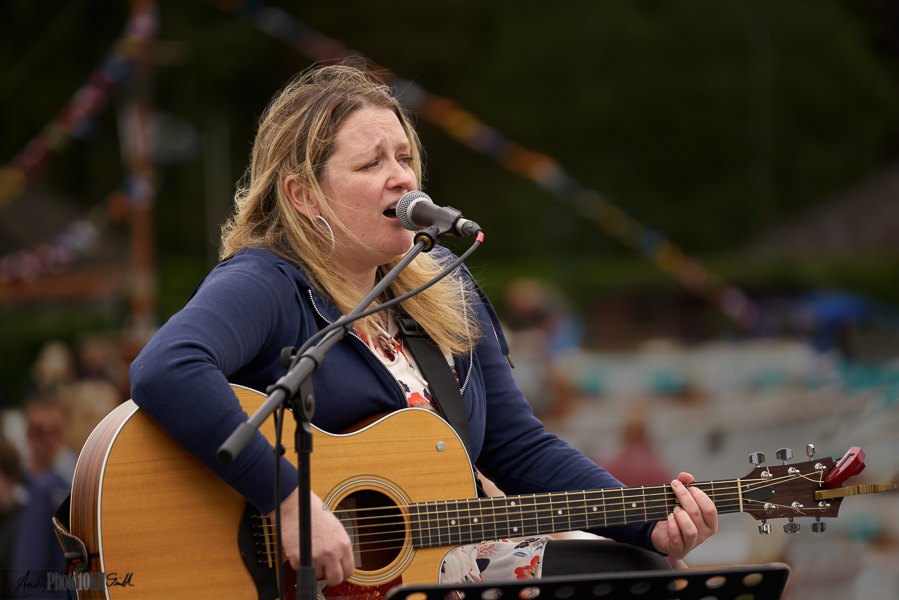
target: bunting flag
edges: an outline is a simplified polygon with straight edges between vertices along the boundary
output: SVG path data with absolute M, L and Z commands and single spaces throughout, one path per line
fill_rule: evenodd
M 428 92 L 415 82 L 403 79 L 380 66 L 386 83 L 390 84 L 403 104 L 472 149 L 494 160 L 508 170 L 532 181 L 550 193 L 562 203 L 583 216 L 597 222 L 603 231 L 653 261 L 664 271 L 692 291 L 709 301 L 742 328 L 749 330 L 759 325 L 761 314 L 754 302 L 738 288 L 724 282 L 710 272 L 698 261 L 689 257 L 661 232 L 642 224 L 598 192 L 585 188 L 567 174 L 558 161 L 547 155 L 524 147 L 483 122 L 451 100 Z M 283 41 L 315 62 L 337 62 L 351 56 L 364 56 L 334 39 L 315 31 L 280 8 L 266 6 L 261 0 L 218 0 L 219 9 L 234 13 L 252 22 L 264 32 Z
M 127 219 L 130 197 L 126 191 L 132 186 L 127 185 L 108 194 L 105 199 L 92 208 L 85 216 L 75 220 L 62 231 L 56 234 L 48 241 L 42 241 L 29 248 L 20 250 L 0 257 L 0 285 L 31 281 L 41 276 L 60 272 L 95 248 L 101 234 L 111 223 L 123 224 Z
M 122 36 L 113 45 L 112 49 L 52 121 L 0 170 L 0 209 L 22 193 L 26 185 L 52 154 L 63 151 L 72 139 L 87 140 L 95 128 L 96 117 L 108 104 L 112 96 L 127 83 L 132 71 L 133 63 L 140 45 L 149 40 L 156 27 L 156 19 L 152 12 L 136 10 L 127 23 Z

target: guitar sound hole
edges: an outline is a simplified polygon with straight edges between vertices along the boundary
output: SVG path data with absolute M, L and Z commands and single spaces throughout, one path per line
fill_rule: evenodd
M 372 490 L 363 490 L 352 493 L 338 503 L 336 514 L 349 532 L 353 545 L 357 570 L 375 571 L 388 566 L 401 552 L 406 536 L 404 519 L 401 512 L 392 500 L 382 493 Z

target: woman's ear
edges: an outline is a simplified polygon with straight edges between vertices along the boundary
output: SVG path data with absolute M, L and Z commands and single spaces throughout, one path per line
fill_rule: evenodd
M 311 219 L 315 217 L 314 212 L 316 208 L 316 204 L 312 197 L 308 192 L 307 187 L 298 176 L 289 176 L 284 181 L 284 191 L 290 200 L 295 209 L 308 218 Z

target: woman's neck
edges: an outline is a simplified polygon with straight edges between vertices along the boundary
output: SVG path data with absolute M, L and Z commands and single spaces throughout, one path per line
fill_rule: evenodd
M 377 269 L 356 269 L 337 266 L 336 269 L 347 282 L 358 291 L 358 300 L 361 301 L 367 294 L 373 290 L 377 281 Z M 350 306 L 348 307 L 340 307 L 344 314 L 355 307 Z

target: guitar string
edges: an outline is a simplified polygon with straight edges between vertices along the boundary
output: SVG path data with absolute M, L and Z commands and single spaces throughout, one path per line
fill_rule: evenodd
M 600 495 L 605 496 L 625 492 L 633 495 L 624 497 L 610 498 L 604 503 L 608 506 L 618 506 L 609 502 L 616 501 L 622 502 L 621 506 L 646 499 L 652 501 L 675 497 L 673 492 L 668 485 L 661 485 L 642 488 L 626 488 L 564 492 L 489 498 L 479 498 L 415 503 L 407 506 L 415 506 L 419 507 L 444 505 L 448 502 L 457 504 L 463 502 L 479 504 L 488 509 L 487 504 L 515 501 L 522 499 L 546 500 L 525 505 L 537 509 L 559 505 L 578 503 L 599 500 L 598 498 L 590 498 L 586 500 L 560 499 L 564 496 L 583 495 Z M 718 495 L 736 494 L 740 486 L 735 486 L 725 489 L 703 490 Z M 393 507 L 371 507 L 354 509 L 356 513 L 374 511 L 380 511 Z M 704 483 L 688 484 L 688 487 L 701 487 Z M 729 481 L 716 482 L 716 484 L 733 483 Z M 470 506 L 467 510 L 479 510 Z
M 357 541 L 355 545 L 360 554 L 395 550 L 398 551 L 404 548 L 408 539 L 405 534 L 405 530 L 390 531 L 372 535 L 379 535 L 380 539 L 372 541 Z M 419 540 L 418 544 L 413 537 L 410 544 L 415 548 L 422 548 L 438 546 L 458 545 L 466 542 L 453 540 L 461 537 L 448 532 L 441 535 L 434 533 L 427 542 L 435 543 L 420 543 L 425 540 Z M 472 539 L 471 542 L 485 541 L 497 538 L 488 536 L 483 540 Z M 525 531 L 519 536 L 514 537 L 524 537 L 532 535 L 539 535 L 536 533 L 530 534 Z M 377 544 L 375 548 L 364 548 L 363 546 Z M 609 524 L 609 526 L 626 524 L 626 522 Z M 387 546 L 386 543 L 395 543 L 400 544 L 395 546 Z M 361 535 L 357 533 L 357 540 Z M 485 527 L 489 529 L 489 524 Z M 394 533 L 394 537 L 389 537 Z
M 432 514 L 425 515 L 433 525 L 422 526 L 421 520 L 416 520 L 417 527 L 409 524 L 415 519 L 409 517 L 405 518 L 401 515 L 385 515 L 377 519 L 370 518 L 375 522 L 361 525 L 354 519 L 341 520 L 351 523 L 357 531 L 356 538 L 375 536 L 405 536 L 407 531 L 413 535 L 426 532 L 429 537 L 451 536 L 460 537 L 464 530 L 486 532 L 493 528 L 495 535 L 486 537 L 499 537 L 498 527 L 505 527 L 509 535 L 519 532 L 513 528 L 510 532 L 507 526 L 511 523 L 519 523 L 524 535 L 531 529 L 537 526 L 537 521 L 551 521 L 554 530 L 580 529 L 588 527 L 604 527 L 661 520 L 667 516 L 676 504 L 641 508 L 630 508 L 600 512 L 570 512 L 564 516 L 568 521 L 568 527 L 558 525 L 555 515 L 540 516 L 537 512 L 531 511 L 514 515 L 498 513 L 492 516 L 517 517 L 502 519 L 486 519 L 476 523 L 464 521 L 466 515 L 459 515 L 460 524 L 451 524 L 453 515 L 439 516 Z M 721 513 L 739 512 L 740 506 L 739 499 L 720 500 L 717 505 Z M 643 511 L 643 517 L 632 520 L 628 517 L 627 511 L 638 513 Z M 744 504 L 764 505 L 765 501 L 749 499 Z M 813 516 L 814 509 L 797 513 L 797 516 Z M 781 505 L 773 505 L 784 510 L 793 510 L 791 506 Z M 267 527 L 274 528 L 273 523 L 267 523 Z M 395 526 L 399 529 L 384 529 Z M 781 518 L 776 515 L 769 518 Z
M 426 510 L 411 514 L 437 517 L 442 513 L 464 513 L 481 512 L 485 509 L 507 509 L 516 510 L 515 506 L 502 503 L 524 499 L 547 498 L 586 494 L 614 494 L 617 490 L 608 490 L 574 492 L 512 497 L 500 497 L 484 499 L 470 499 L 417 503 L 409 506 L 418 508 L 432 506 L 437 510 L 433 512 Z M 644 510 L 644 508 L 626 506 L 637 500 L 648 499 L 652 502 L 658 502 L 660 497 L 664 500 L 676 500 L 673 493 L 665 486 L 651 486 L 648 490 L 662 489 L 667 490 L 661 494 L 641 494 L 630 497 L 599 499 L 605 508 L 603 512 L 619 512 L 625 510 Z M 586 498 L 559 500 L 547 502 L 521 503 L 517 509 L 524 508 L 531 511 L 543 510 L 547 507 L 557 508 L 574 505 L 586 504 L 598 498 Z M 712 500 L 720 503 L 737 494 L 736 490 L 741 486 L 731 488 L 706 490 Z M 746 485 L 747 491 L 779 484 L 779 481 L 765 480 L 748 480 Z M 398 505 L 353 509 L 356 513 L 391 510 L 399 510 Z M 383 520 L 386 515 L 380 514 L 369 517 L 357 516 L 346 520 L 358 524 L 367 520 Z M 464 509 L 460 506 L 462 502 L 469 502 L 468 507 Z M 474 502 L 483 506 L 472 508 L 470 502 Z M 689 484 L 690 487 L 703 485 L 703 483 Z M 639 488 L 619 488 L 623 490 L 636 490 Z M 457 506 L 449 510 L 449 503 Z M 793 475 L 781 479 L 795 478 L 797 476 Z M 586 514 L 597 514 L 593 511 Z M 488 503 L 495 506 L 487 507 Z M 502 506 L 496 507 L 497 502 Z
M 454 533 L 445 528 L 441 534 L 439 526 L 417 530 L 410 528 L 411 533 L 427 531 L 429 540 L 415 540 L 413 534 L 412 546 L 418 548 L 462 544 L 468 542 L 486 541 L 488 539 L 497 539 L 499 535 L 489 536 L 489 530 L 493 524 L 490 521 L 482 524 L 485 540 L 479 540 L 475 537 L 470 539 L 463 537 L 461 529 L 465 526 L 457 526 L 458 533 Z M 356 533 L 357 541 L 355 545 L 360 553 L 377 552 L 392 550 L 400 550 L 405 546 L 407 539 L 405 527 L 400 530 L 375 532 L 370 534 Z M 380 539 L 372 541 L 358 541 L 364 535 L 377 535 Z M 604 523 L 604 526 L 613 526 L 627 524 L 626 520 L 622 522 Z M 525 531 L 516 537 L 523 537 L 531 535 L 539 535 L 536 531 L 532 534 Z M 397 524 L 405 525 L 405 521 L 387 522 L 386 525 Z M 375 549 L 366 549 L 361 546 L 377 544 Z M 739 508 L 739 502 L 737 502 L 726 508 Z M 399 546 L 385 546 L 384 543 L 399 543 Z M 537 524 L 523 526 L 523 528 L 536 527 Z M 751 500 L 751 502 L 760 504 L 764 501 Z M 663 512 L 658 514 L 659 518 L 668 513 Z M 779 505 L 783 508 L 791 508 L 784 505 Z M 494 527 L 494 533 L 499 534 Z M 797 515 L 801 516 L 814 516 L 812 515 Z M 546 533 L 556 532 L 553 530 Z M 646 519 L 652 521 L 657 519 Z M 434 532 L 435 527 L 438 531 Z M 594 513 L 585 513 L 589 515 Z
M 413 534 L 427 532 L 427 537 L 435 540 L 446 539 L 446 544 L 457 542 L 451 540 L 459 539 L 458 543 L 462 543 L 464 530 L 475 531 L 479 530 L 488 538 L 502 537 L 496 527 L 513 522 L 521 522 L 521 519 L 487 521 L 477 524 L 462 524 L 449 526 L 449 523 L 420 528 L 408 527 L 409 532 Z M 360 545 L 372 543 L 382 544 L 381 538 L 393 537 L 398 540 L 404 539 L 407 534 L 406 520 L 393 515 L 389 517 L 383 517 L 381 521 L 371 525 L 356 527 L 364 531 L 355 533 Z M 585 513 L 568 513 L 570 529 L 577 529 L 590 525 L 585 517 L 590 517 L 597 522 L 597 513 L 589 512 Z M 668 515 L 668 510 L 660 511 L 658 506 L 645 509 L 626 509 L 634 511 L 643 511 L 645 518 L 632 522 L 648 522 L 658 520 Z M 623 525 L 629 522 L 626 514 L 622 515 L 603 515 L 603 524 L 596 523 L 594 527 Z M 731 500 L 732 504 L 719 503 L 720 509 L 735 509 L 727 512 L 737 512 L 740 506 L 739 500 Z M 524 531 L 514 537 L 537 534 L 538 530 L 532 534 L 527 531 L 531 528 L 536 527 L 536 523 L 532 524 L 523 523 L 521 526 Z M 360 538 L 376 536 L 380 539 L 370 543 Z M 554 530 L 567 530 L 569 527 L 559 526 L 554 523 Z M 465 538 L 469 541 L 478 541 L 477 536 L 471 538 L 472 532 Z M 392 530 L 383 529 L 395 525 L 401 528 Z M 761 505 L 763 501 L 749 500 L 753 503 Z M 369 533 L 363 533 L 367 529 L 378 529 Z M 488 531 L 492 528 L 495 535 L 490 536 Z M 799 512 L 798 516 L 813 516 Z M 789 509 L 793 508 L 781 505 L 780 508 Z M 425 545 L 443 545 L 442 543 Z M 578 519 L 585 519 L 582 524 Z M 573 518 L 576 523 L 570 523 Z M 780 518 L 776 516 L 769 518 Z M 536 521 L 537 517 L 531 519 Z
M 449 503 L 459 505 L 464 502 L 469 503 L 467 508 L 452 508 L 454 512 L 469 512 L 482 510 L 518 508 L 507 503 L 534 499 L 532 503 L 522 502 L 519 506 L 534 510 L 600 501 L 605 507 L 611 507 L 612 511 L 623 509 L 635 501 L 641 502 L 645 501 L 654 502 L 675 499 L 675 495 L 668 485 L 661 485 L 642 488 L 626 488 L 554 493 L 488 498 L 480 498 L 414 503 L 406 506 L 424 508 L 431 506 L 438 508 L 447 507 Z M 704 490 L 714 502 L 719 497 L 738 495 L 741 485 L 724 488 L 716 487 Z M 361 513 L 390 510 L 400 510 L 397 505 L 352 509 L 358 515 L 351 520 L 358 522 L 369 518 L 378 519 L 383 515 L 375 515 L 371 517 L 357 516 Z M 701 487 L 709 483 L 730 485 L 731 481 L 689 483 L 686 487 Z M 629 496 L 604 498 L 599 498 L 594 496 L 613 496 L 622 490 L 626 492 L 636 492 Z M 770 480 L 757 480 L 762 483 L 744 492 L 773 484 Z M 584 498 L 572 499 L 560 498 L 583 494 Z M 756 480 L 743 480 L 749 489 Z M 588 499 L 587 494 L 595 497 Z M 549 499 L 545 502 L 536 500 Z M 419 514 L 430 514 L 423 511 Z
M 637 501 L 657 502 L 677 498 L 667 485 L 642 488 L 626 488 L 569 492 L 488 498 L 484 499 L 479 498 L 415 503 L 407 506 L 423 508 L 430 506 L 435 507 L 435 512 L 422 511 L 414 514 L 436 515 L 439 511 L 466 512 L 503 509 L 517 508 L 505 503 L 525 499 L 535 499 L 534 503 L 524 503 L 519 506 L 534 510 L 544 510 L 548 507 L 556 508 L 568 505 L 599 501 L 606 507 L 611 507 L 611 512 L 622 510 L 639 510 L 639 508 L 628 508 L 627 505 Z M 770 479 L 758 480 L 734 480 L 745 484 L 743 493 L 749 493 L 768 487 L 781 484 L 785 481 L 801 477 L 813 481 L 817 479 L 805 475 L 793 474 Z M 726 500 L 725 496 L 737 496 L 742 485 L 723 488 L 703 489 L 715 503 L 717 499 Z M 630 496 L 607 498 L 583 498 L 563 500 L 551 498 L 576 495 L 613 495 L 623 490 L 627 492 L 638 492 L 645 489 L 651 492 L 664 490 L 660 493 L 636 493 Z M 352 509 L 357 513 L 398 509 L 398 505 Z M 730 481 L 688 483 L 687 487 L 700 487 L 709 484 L 730 484 Z M 352 519 L 355 522 L 383 518 L 382 514 L 370 517 L 358 516 Z M 459 505 L 463 502 L 469 502 L 468 508 L 455 507 L 451 509 L 444 508 L 450 503 Z M 535 502 L 547 497 L 549 502 Z M 475 503 L 475 507 L 471 508 L 471 503 Z
M 545 506 L 542 504 L 533 504 L 535 505 L 521 504 L 519 507 L 521 516 L 518 519 L 496 520 L 466 525 L 450 525 L 450 513 L 457 515 L 460 520 L 465 518 L 466 509 L 460 508 L 451 511 L 445 509 L 441 512 L 439 509 L 447 504 L 439 501 L 433 505 L 438 511 L 431 513 L 431 512 L 408 514 L 407 517 L 411 520 L 411 516 L 426 516 L 432 521 L 436 519 L 446 521 L 445 525 L 438 524 L 433 526 L 417 528 L 410 528 L 411 533 L 416 533 L 426 531 L 433 537 L 439 537 L 439 534 L 432 533 L 435 528 L 439 531 L 442 528 L 447 530 L 451 527 L 459 528 L 464 527 L 479 529 L 494 527 L 495 530 L 496 525 L 502 525 L 526 519 L 535 519 L 540 518 L 544 520 L 548 518 L 555 519 L 555 516 L 549 515 L 542 517 L 538 517 L 535 509 L 539 506 Z M 601 513 L 593 511 L 588 511 L 584 513 L 572 512 L 568 512 L 569 525 L 571 519 L 585 519 L 585 517 L 591 517 L 595 520 L 602 514 L 605 526 L 613 526 L 628 523 L 626 511 L 643 511 L 647 518 L 651 512 L 653 518 L 648 518 L 644 521 L 634 521 L 638 522 L 654 521 L 656 517 L 666 516 L 670 512 L 666 509 L 672 509 L 678 504 L 676 503 L 662 507 L 658 506 L 634 507 L 629 508 L 623 504 L 612 504 L 612 510 L 605 510 Z M 405 525 L 407 520 L 402 514 L 382 515 L 368 517 L 347 518 L 346 521 L 362 529 L 380 527 L 380 530 L 372 533 L 357 533 L 357 537 L 375 535 L 383 537 L 384 535 L 399 534 L 405 535 L 406 531 Z M 739 501 L 732 498 L 726 499 L 722 497 L 726 495 L 732 496 L 735 494 L 715 493 L 719 490 L 712 490 L 713 494 L 710 496 L 715 496 L 719 508 L 739 508 Z M 773 485 L 779 483 L 771 480 L 760 480 L 757 482 L 750 480 L 747 487 L 750 487 L 753 483 L 757 483 L 756 489 Z M 578 500 L 564 500 L 555 503 L 555 507 L 574 504 L 579 505 L 586 502 L 583 498 Z M 358 511 L 382 510 L 399 510 L 395 506 L 393 507 L 380 507 L 365 509 L 358 509 Z M 394 524 L 403 526 L 401 530 L 383 531 L 383 528 Z M 748 499 L 744 499 L 745 503 L 761 504 L 763 501 Z M 367 525 L 359 522 L 373 519 L 376 523 Z M 625 517 L 622 523 L 614 522 L 610 524 L 608 522 L 610 519 L 614 521 L 621 518 L 623 516 Z M 725 506 L 724 503 L 729 501 L 736 502 L 733 506 Z M 674 494 L 670 492 L 664 495 L 671 499 Z M 514 512 L 515 506 L 503 506 L 500 508 L 511 508 Z M 563 495 L 580 494 L 584 492 L 572 492 Z M 471 517 L 472 509 L 467 509 L 468 517 Z M 795 474 L 781 479 L 796 478 Z M 498 512 L 491 516 L 501 516 L 502 512 Z M 431 503 L 421 503 L 416 506 L 423 506 Z M 700 486 L 704 484 L 698 483 L 689 486 Z M 781 505 L 775 505 L 784 508 L 793 508 Z M 603 490 L 603 492 L 614 492 L 614 490 Z M 503 497 L 492 499 L 502 501 Z M 665 508 L 665 511 L 660 512 L 659 508 Z M 667 486 L 658 486 L 658 488 L 667 488 Z M 636 498 L 624 499 L 632 501 Z M 509 516 L 509 511 L 505 511 L 507 516 Z M 522 512 L 524 510 L 530 511 L 528 513 Z M 532 513 L 535 517 L 528 517 Z M 268 525 L 273 528 L 273 523 Z M 637 488 L 629 488 L 634 491 Z M 622 515 L 614 514 L 616 513 L 622 513 Z M 457 503 L 461 501 L 451 501 Z M 492 508 L 496 511 L 496 506 Z M 720 499 L 716 498 L 721 495 Z M 363 541 L 362 544 L 368 543 Z M 802 477 L 808 479 L 810 477 Z
M 409 506 L 424 509 L 419 511 L 389 515 L 380 514 L 369 516 L 357 516 L 338 520 L 349 523 L 365 525 L 367 521 L 383 522 L 387 518 L 402 518 L 403 514 L 409 517 L 424 516 L 430 520 L 439 519 L 449 519 L 450 514 L 458 515 L 457 518 L 490 516 L 495 516 L 517 511 L 524 519 L 529 514 L 537 515 L 539 511 L 554 510 L 568 510 L 568 516 L 591 515 L 595 516 L 628 511 L 642 511 L 663 508 L 673 508 L 679 504 L 673 493 L 655 495 L 655 499 L 650 499 L 647 506 L 632 507 L 634 501 L 642 501 L 642 498 L 620 498 L 599 500 L 603 507 L 602 511 L 590 511 L 586 508 L 598 499 L 559 500 L 545 503 L 520 503 L 516 506 L 505 504 L 489 507 L 473 507 L 469 504 L 467 508 L 460 506 L 465 500 L 449 500 L 457 507 L 450 508 L 446 502 L 440 501 L 433 503 L 418 503 Z M 737 496 L 736 492 L 721 492 L 710 494 L 710 498 L 717 504 L 734 500 Z M 339 512 L 373 512 L 400 511 L 399 506 L 390 506 L 353 509 Z M 571 513 L 571 506 L 577 508 L 584 505 L 586 512 L 582 513 Z M 494 500 L 502 502 L 504 498 L 498 497 L 494 499 L 471 499 L 477 503 Z M 663 507 L 650 503 L 667 502 Z M 435 511 L 426 510 L 430 505 Z M 550 514 L 539 518 L 551 518 Z
M 408 540 L 413 548 L 422 548 L 444 546 L 453 546 L 496 538 L 491 536 L 484 540 L 471 539 L 466 541 L 462 536 L 446 533 L 442 535 L 436 534 L 429 536 L 433 539 L 425 540 L 409 539 L 404 535 L 399 535 L 395 537 L 387 537 L 387 534 L 381 534 L 382 539 L 368 542 L 358 540 L 355 546 L 360 554 L 389 551 L 399 551 L 406 547 Z M 517 538 L 539 534 L 523 532 Z M 375 548 L 367 549 L 362 546 L 378 544 Z M 386 546 L 385 543 L 399 543 L 395 546 Z M 610 525 L 619 525 L 624 523 L 614 523 Z

